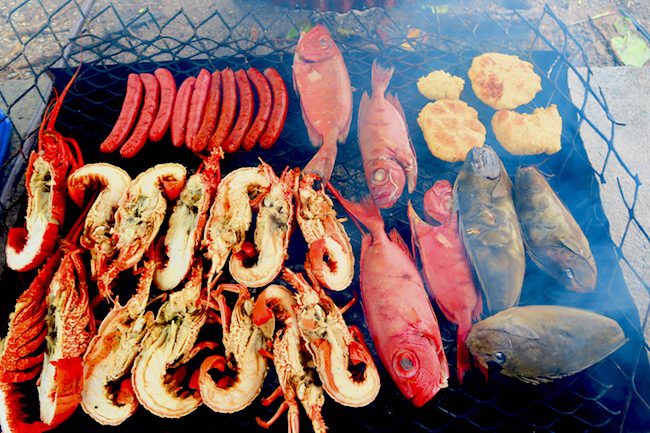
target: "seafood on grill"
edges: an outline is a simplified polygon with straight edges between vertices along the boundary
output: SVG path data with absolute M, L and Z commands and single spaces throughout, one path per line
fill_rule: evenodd
M 114 426 L 119 425 L 135 412 L 139 405 L 129 376 L 133 363 L 141 348 L 143 338 L 154 320 L 153 313 L 145 311 L 148 302 L 150 289 L 156 265 L 155 257 L 146 259 L 141 269 L 136 293 L 122 306 L 117 299 L 113 308 L 102 321 L 97 333 L 91 341 L 83 358 L 83 371 L 84 379 L 81 397 L 81 406 L 88 415 L 100 424 Z
M 300 333 L 315 364 L 324 390 L 336 401 L 344 406 L 357 407 L 366 406 L 376 398 L 380 387 L 380 380 L 376 366 L 360 332 L 357 328 L 347 326 L 338 307 L 319 286 L 308 283 L 302 275 L 285 268 L 283 278 L 298 292 L 296 296 L 298 307 L 296 313 Z
M 368 327 L 380 359 L 398 388 L 413 405 L 420 407 L 433 398 L 440 389 L 448 386 L 449 369 L 436 316 L 408 247 L 394 228 L 387 236 L 384 227 L 384 223 L 378 208 L 369 198 L 357 203 L 344 199 L 330 184 L 330 189 L 351 216 L 360 221 L 371 233 L 363 235 L 360 268 L 360 286 L 362 302 Z
M 175 163 L 164 163 L 155 166 L 138 175 L 130 184 L 120 200 L 115 216 L 115 223 L 111 233 L 116 242 L 117 256 L 98 280 L 98 285 L 101 295 L 107 298 L 111 296 L 111 288 L 115 279 L 119 273 L 136 265 L 151 245 L 160 228 L 165 217 L 168 201 L 175 200 L 179 195 L 185 183 L 186 177 L 186 170 L 183 165 Z
M 54 106 L 49 106 L 38 132 L 37 149 L 30 154 L 25 175 L 25 186 L 27 194 L 27 210 L 25 220 L 25 227 L 13 227 L 8 231 L 6 249 L 6 263 L 12 269 L 18 271 L 29 271 L 41 265 L 51 254 L 59 237 L 59 231 L 64 221 L 65 211 L 65 198 L 66 178 L 70 170 L 82 166 L 84 162 L 78 144 L 74 139 L 62 136 L 55 128 L 55 124 L 65 98 L 79 71 L 78 69 L 60 95 L 54 99 Z
M 386 95 L 386 91 L 393 74 L 393 68 L 384 68 L 375 60 L 372 65 L 372 94 L 370 98 L 365 92 L 361 99 L 358 116 L 358 140 L 363 162 L 366 181 L 372 197 L 379 208 L 391 208 L 401 196 L 406 182 L 409 193 L 413 192 L 416 186 L 417 178 L 417 161 L 415 151 L 409 137 L 405 115 L 397 96 L 390 94 Z
M 67 181 L 68 195 L 79 207 L 83 206 L 86 190 L 95 184 L 101 187 L 101 191 L 97 195 L 86 216 L 85 225 L 80 241 L 81 246 L 89 250 L 91 255 L 90 266 L 92 279 L 96 280 L 101 272 L 106 269 L 107 264 L 115 256 L 115 242 L 110 232 L 114 224 L 114 215 L 120 199 L 130 183 L 132 179 L 122 168 L 106 163 L 95 163 L 85 165 L 77 169 L 69 176 Z
M 192 412 L 202 404 L 199 391 L 181 385 L 188 377 L 186 365 L 202 347 L 213 347 L 217 344 L 195 344 L 199 333 L 206 320 L 205 308 L 201 304 L 202 274 L 203 268 L 200 260 L 197 260 L 183 289 L 171 294 L 168 299 L 160 308 L 154 323 L 148 328 L 141 344 L 142 348 L 135 359 L 131 370 L 133 389 L 139 401 L 147 410 L 160 417 L 169 418 L 179 418 Z
M 244 248 L 232 256 L 229 263 L 229 270 L 231 275 L 237 282 L 250 288 L 262 287 L 268 285 L 280 272 L 287 255 L 289 240 L 293 227 L 294 211 L 293 196 L 298 175 L 296 170 L 286 170 L 279 180 L 271 170 L 267 170 L 267 175 L 270 179 L 271 183 L 270 187 L 259 203 L 254 236 L 254 258 L 246 252 L 251 248 Z
M 164 240 L 168 260 L 157 269 L 154 278 L 155 285 L 161 290 L 169 290 L 179 285 L 190 269 L 190 265 L 197 249 L 201 243 L 209 209 L 214 197 L 221 177 L 220 160 L 223 155 L 222 151 L 218 148 L 211 155 L 207 157 L 196 173 L 189 177 L 174 207 L 168 223 L 168 228 Z
M 455 205 L 459 214 L 459 226 L 465 249 L 477 276 L 486 301 L 487 313 L 492 314 L 516 305 L 519 300 L 523 283 L 525 268 L 525 254 L 520 225 L 516 214 L 512 196 L 512 183 L 500 159 L 490 146 L 474 147 L 469 153 L 455 181 L 454 190 Z
M 208 356 L 202 363 L 199 372 L 198 380 L 201 397 L 206 406 L 218 413 L 234 413 L 250 405 L 260 392 L 268 369 L 266 359 L 260 352 L 273 337 L 273 322 L 268 322 L 260 326 L 255 325 L 252 317 L 254 301 L 246 287 L 238 284 L 222 284 L 210 295 L 214 296 L 219 307 L 223 332 L 223 345 L 225 349 L 225 356 L 219 355 Z M 231 313 L 223 294 L 225 290 L 237 292 L 238 298 Z
M 324 185 L 328 183 L 334 166 L 337 150 L 337 143 L 346 142 L 352 118 L 352 90 L 348 73 L 343 57 L 327 29 L 322 25 L 317 25 L 308 32 L 301 34 L 294 56 L 293 69 L 294 88 L 300 99 L 302 114 L 312 145 L 320 148 L 305 168 L 304 172 L 317 174 L 322 180 Z
M 524 242 L 529 256 L 540 268 L 559 281 L 568 289 L 578 292 L 588 292 L 594 290 L 597 280 L 597 267 L 590 248 L 588 240 L 570 212 L 555 193 L 539 170 L 534 167 L 517 168 L 514 187 L 514 203 L 521 224 Z
M 9 317 L 9 321 L 7 334 L 0 342 L 0 426 L 3 432 L 27 432 L 38 433 L 48 430 L 48 426 L 40 421 L 28 422 L 28 415 L 24 410 L 24 405 L 21 401 L 24 396 L 18 385 L 32 380 L 41 373 L 43 364 L 44 354 L 42 349 L 47 333 L 45 318 L 46 314 L 45 296 L 53 275 L 60 263 L 63 252 L 59 249 L 54 252 L 43 265 L 29 287 L 18 297 L 13 312 Z
M 246 233 L 251 226 L 253 215 L 253 207 L 257 207 L 270 188 L 275 174 L 269 165 L 263 163 L 256 167 L 245 167 L 233 171 L 223 178 L 220 184 L 214 201 L 210 209 L 210 215 L 205 226 L 202 244 L 206 249 L 206 258 L 211 261 L 211 266 L 208 272 L 208 280 L 212 280 L 215 275 L 222 270 L 231 252 L 239 252 L 244 244 Z
M 318 384 L 312 358 L 304 348 L 303 342 L 298 326 L 298 320 L 296 316 L 297 302 L 292 292 L 280 285 L 270 285 L 261 292 L 254 304 L 253 319 L 256 324 L 260 325 L 272 319 L 277 319 L 284 324 L 284 328 L 278 330 L 274 336 L 272 359 L 280 385 L 269 397 L 262 400 L 263 406 L 268 406 L 281 396 L 284 400 L 272 418 L 268 421 L 264 421 L 257 416 L 256 420 L 261 427 L 268 428 L 286 411 L 288 419 L 288 432 L 297 433 L 301 430 L 299 426 L 300 417 L 297 399 L 301 403 L 311 421 L 315 433 L 323 433 L 327 430 L 321 412 L 324 401 L 324 394 L 322 386 Z
M 409 201 L 408 213 L 413 241 L 418 250 L 425 282 L 430 295 L 436 302 L 447 319 L 457 325 L 457 371 L 458 379 L 462 383 L 464 375 L 470 368 L 470 359 L 468 350 L 464 342 L 473 322 L 480 319 L 482 308 L 482 298 L 474 284 L 471 270 L 458 231 L 458 216 L 456 211 L 452 210 L 453 200 L 451 182 L 443 180 L 437 182 L 424 194 L 424 209 L 439 225 L 435 226 L 427 223 L 420 218 Z
M 499 366 L 501 374 L 514 377 L 528 383 L 537 384 L 577 373 L 593 365 L 613 353 L 625 344 L 627 340 L 619 324 L 614 320 L 590 311 L 569 307 L 549 305 L 512 307 L 475 324 L 470 332 L 466 341 L 471 352 L 482 365 L 486 367 L 490 364 Z
M 317 175 L 307 173 L 303 173 L 300 178 L 295 195 L 296 211 L 296 219 L 305 240 L 308 244 L 309 248 L 306 260 L 311 271 L 321 285 L 331 290 L 342 291 L 350 285 L 354 276 L 355 259 L 350 240 L 343 225 L 337 216 L 332 201 L 320 185 L 320 181 Z
M 61 247 L 64 251 L 59 267 L 52 278 L 45 300 L 47 308 L 45 322 L 47 326 L 46 345 L 43 362 L 43 368 L 37 384 L 41 421 L 53 428 L 71 416 L 80 403 L 83 380 L 82 358 L 95 331 L 94 316 L 89 305 L 88 285 L 85 265 L 82 259 L 82 250 L 77 246 L 65 244 Z M 81 231 L 81 223 L 77 233 Z

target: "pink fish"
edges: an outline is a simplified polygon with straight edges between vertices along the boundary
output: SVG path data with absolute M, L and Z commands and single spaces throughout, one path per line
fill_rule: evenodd
M 457 375 L 461 384 L 465 373 L 470 369 L 469 351 L 464 341 L 472 326 L 473 320 L 479 320 L 482 310 L 482 302 L 481 297 L 474 284 L 471 271 L 458 230 L 458 213 L 452 210 L 452 184 L 445 180 L 437 181 L 424 195 L 424 210 L 441 225 L 435 226 L 428 224 L 418 216 L 410 202 L 408 206 L 408 214 L 413 240 L 419 251 L 425 280 L 430 295 L 436 302 L 448 320 L 457 325 Z
M 375 61 L 372 66 L 372 94 L 371 98 L 364 92 L 359 108 L 358 121 L 358 140 L 363 161 L 366 180 L 372 197 L 379 208 L 391 208 L 402 194 L 405 183 L 408 183 L 408 191 L 412 193 L 416 186 L 417 176 L 417 161 L 414 149 L 409 138 L 405 115 L 397 96 L 391 94 L 385 95 L 389 83 L 393 73 L 393 68 L 385 69 Z
M 384 228 L 384 223 L 378 208 L 369 198 L 357 203 L 346 200 L 330 184 L 330 189 L 351 216 L 361 222 L 371 232 L 363 236 L 360 267 L 360 289 L 364 313 L 376 349 L 383 364 L 398 388 L 416 407 L 420 407 L 430 400 L 442 388 L 447 387 L 449 370 L 436 317 L 410 251 L 398 233 L 393 229 L 388 236 Z
M 329 181 L 335 162 L 338 143 L 345 142 L 349 132 L 352 115 L 352 92 L 348 72 L 341 54 L 326 28 L 319 24 L 308 32 L 301 34 L 295 53 L 293 67 L 293 76 L 294 88 L 300 98 L 302 113 L 312 145 L 320 148 L 316 154 L 304 169 L 304 172 L 318 174 L 325 185 Z

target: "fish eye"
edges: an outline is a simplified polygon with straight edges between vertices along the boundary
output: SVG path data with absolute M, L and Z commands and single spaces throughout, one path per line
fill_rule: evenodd
M 564 272 L 567 278 L 572 281 L 573 280 L 575 279 L 575 274 L 572 269 L 568 268 L 564 270 Z
M 502 352 L 495 352 L 493 356 L 494 360 L 499 364 L 504 364 L 506 360 L 506 355 Z
M 378 169 L 373 172 L 372 177 L 373 182 L 381 182 L 385 180 L 386 178 L 386 171 L 383 169 Z
M 416 355 L 408 351 L 402 351 L 393 357 L 393 366 L 398 373 L 403 377 L 408 378 L 415 376 L 418 372 L 419 367 L 419 363 L 418 359 Z
M 321 38 L 320 40 L 319 38 L 319 43 L 320 47 L 324 49 L 329 47 L 329 40 L 326 38 Z

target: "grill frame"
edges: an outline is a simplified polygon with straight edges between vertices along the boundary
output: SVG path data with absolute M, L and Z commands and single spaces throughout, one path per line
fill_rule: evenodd
M 539 18 L 533 20 L 517 12 L 503 15 L 482 15 L 471 17 L 447 17 L 435 14 L 424 14 L 408 24 L 393 10 L 353 11 L 345 15 L 286 10 L 279 16 L 258 16 L 254 6 L 233 18 L 223 12 L 215 11 L 199 18 L 189 12 L 179 11 L 163 18 L 146 9 L 128 19 L 116 4 L 90 1 L 83 4 L 68 0 L 50 12 L 39 1 L 27 1 L 9 14 L 9 21 L 17 35 L 21 31 L 12 19 L 29 7 L 43 8 L 47 20 L 31 38 L 20 40 L 27 48 L 42 36 L 64 40 L 55 25 L 57 16 L 69 9 L 78 12 L 80 24 L 72 26 L 70 44 L 63 43 L 49 61 L 36 66 L 28 55 L 28 49 L 5 65 L 25 71 L 35 82 L 17 101 L 10 102 L 1 91 L 0 100 L 8 107 L 7 114 L 12 117 L 28 94 L 34 94 L 43 108 L 49 99 L 48 76 L 56 77 L 55 86 L 60 91 L 72 69 L 83 59 L 84 67 L 72 94 L 84 94 L 83 82 L 99 83 L 98 73 L 120 75 L 130 71 L 143 72 L 152 70 L 156 64 L 167 64 L 177 78 L 197 72 L 200 65 L 214 68 L 258 66 L 274 58 L 286 78 L 298 31 L 305 22 L 322 22 L 331 29 L 346 58 L 374 57 L 374 46 L 384 50 L 383 57 L 398 58 L 385 52 L 392 50 L 405 56 L 415 56 L 437 52 L 436 63 L 460 70 L 468 65 L 444 56 L 467 59 L 474 53 L 493 50 L 517 54 L 539 66 L 533 56 L 541 48 L 556 57 L 550 67 L 574 72 L 584 87 L 585 98 L 580 107 L 574 107 L 558 73 L 547 81 L 554 87 L 548 100 L 563 101 L 577 118 L 570 131 L 564 130 L 564 142 L 572 145 L 581 141 L 577 131 L 585 124 L 594 129 L 608 148 L 604 166 L 592 169 L 591 195 L 598 198 L 598 188 L 613 163 L 623 167 L 634 187 L 633 201 L 629 203 L 620 189 L 629 217 L 621 241 L 607 246 L 614 261 L 606 290 L 626 290 L 619 265 L 629 268 L 645 290 L 650 289 L 624 251 L 628 233 L 636 229 L 648 239 L 647 233 L 634 214 L 640 182 L 615 148 L 615 121 L 602 94 L 590 86 L 591 72 L 583 47 L 548 6 Z M 613 356 L 584 373 L 536 388 L 493 375 L 488 390 L 496 383 L 516 396 L 528 393 L 528 401 L 543 401 L 542 406 L 557 415 L 555 421 L 545 421 L 544 414 L 528 413 L 513 399 L 495 412 L 484 413 L 496 398 L 507 398 L 481 390 L 484 385 L 472 380 L 457 392 L 441 393 L 436 398 L 430 414 L 417 413 L 393 390 L 381 394 L 376 408 L 393 408 L 393 415 L 382 426 L 373 419 L 376 413 L 366 410 L 334 409 L 335 403 L 326 404 L 325 418 L 334 419 L 333 428 L 351 421 L 367 431 L 395 431 L 406 423 L 419 431 L 455 430 L 461 428 L 473 431 L 508 430 L 553 430 L 642 431 L 644 415 L 649 414 L 647 388 L 647 345 L 644 341 L 641 323 L 648 323 L 648 311 L 640 321 L 635 309 L 621 315 L 630 339 L 624 357 Z M 15 133 L 24 145 L 13 153 L 0 171 L 3 187 L 0 202 L 0 238 L 3 244 L 6 231 L 24 215 L 23 174 L 26 160 L 35 143 L 33 129 L 41 117 L 37 109 L 31 127 Z M 611 371 L 619 371 L 627 392 L 621 395 L 624 410 L 613 410 L 601 401 L 618 400 L 608 394 L 619 388 L 601 379 Z M 602 132 L 584 111 L 588 103 L 596 103 L 610 120 L 611 130 Z M 218 416 L 226 425 L 254 428 L 254 412 L 247 410 L 228 419 Z M 28 279 L 4 271 L 4 250 L 0 255 L 0 282 L 23 280 L 13 286 L 12 295 L 17 296 Z M 581 407 L 594 403 L 609 421 L 604 423 L 581 421 Z M 333 182 L 340 186 L 341 180 L 349 176 L 355 179 L 352 195 L 358 194 L 363 181 L 361 172 L 351 173 L 342 168 L 334 173 Z M 75 122 L 74 116 L 93 117 L 72 104 L 61 115 L 62 131 Z M 153 423 L 167 430 L 171 426 L 140 412 L 122 431 L 127 431 L 145 423 Z M 117 114 L 121 90 L 110 90 L 111 84 L 108 79 L 104 88 L 113 98 L 103 99 L 101 89 L 96 104 L 113 103 L 112 111 Z M 58 430 L 65 431 L 66 426 L 79 425 L 84 432 L 95 425 L 79 412 Z M 454 338 L 449 326 L 442 326 L 449 362 L 454 360 Z M 306 142 L 306 133 L 297 127 L 282 133 L 285 140 Z M 314 151 L 308 147 L 290 156 L 295 165 L 303 166 Z M 608 225 L 599 201 L 593 203 L 598 226 L 606 229 Z M 344 161 L 356 151 L 356 141 L 352 137 L 338 159 Z M 405 84 L 396 76 L 391 86 L 402 97 Z M 403 207 L 385 213 L 388 223 L 400 220 L 397 214 Z M 420 37 L 408 38 L 408 25 L 422 29 Z M 414 142 L 423 144 L 419 129 L 410 123 Z M 359 307 L 352 310 L 350 322 L 362 321 Z M 293 94 L 289 116 L 300 115 Z M 456 411 L 458 401 L 469 401 L 468 411 Z M 227 55 L 232 63 L 206 58 Z M 587 66 L 587 74 L 581 74 L 577 67 L 581 62 Z M 357 257 L 359 249 L 358 236 L 352 234 Z M 416 99 L 402 102 L 409 107 L 417 103 L 417 96 L 409 95 Z M 273 153 L 273 159 L 297 150 L 292 148 L 281 154 Z M 254 158 L 244 158 L 237 165 L 254 162 Z M 114 119 L 105 119 L 103 129 L 108 128 Z M 530 419 L 529 423 L 509 422 L 521 418 Z M 582 403 L 570 406 L 574 395 Z M 392 386 L 384 373 L 384 387 Z M 355 91 L 355 113 L 360 94 Z M 260 27 L 255 38 L 251 25 Z M 351 75 L 361 74 L 361 70 L 351 70 Z M 573 299 L 580 307 L 584 300 Z M 557 421 L 576 420 L 576 424 Z M 440 169 L 450 171 L 450 164 Z M 430 185 L 432 177 L 423 180 Z

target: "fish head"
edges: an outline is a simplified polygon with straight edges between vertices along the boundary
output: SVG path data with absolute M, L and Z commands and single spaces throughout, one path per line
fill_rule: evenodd
M 394 382 L 402 394 L 416 407 L 421 407 L 430 400 L 442 388 L 447 387 L 447 377 L 440 362 L 439 356 L 431 340 L 421 335 L 410 334 L 405 338 L 399 338 L 393 346 L 394 348 L 389 356 L 389 362 L 386 366 Z
M 327 28 L 319 24 L 307 32 L 302 33 L 296 49 L 296 53 L 300 59 L 306 62 L 320 62 L 340 54 L 340 53 Z
M 448 220 L 452 212 L 452 204 L 453 206 L 452 194 L 453 188 L 451 183 L 447 180 L 439 180 L 424 194 L 423 203 L 424 209 L 427 214 L 438 222 L 443 223 Z
M 389 208 L 394 205 L 401 195 L 403 191 L 406 181 L 406 177 L 403 169 L 395 160 L 378 158 L 370 161 L 365 165 L 365 171 L 367 183 L 372 197 L 379 208 Z
M 482 322 L 478 322 L 472 329 L 468 335 L 466 341 L 466 345 L 479 363 L 485 367 L 494 366 L 504 369 L 508 369 L 509 364 L 514 362 L 513 343 L 511 335 L 503 329 L 484 327 Z
M 587 258 L 582 255 L 575 252 L 568 248 L 558 248 L 550 252 L 550 256 L 555 256 L 554 260 L 561 265 L 561 272 L 560 281 L 567 289 L 579 292 L 588 292 L 595 288 L 597 280 L 597 273 L 591 257 Z
M 465 163 L 477 176 L 492 180 L 499 178 L 502 168 L 501 161 L 495 151 L 490 146 L 483 146 L 481 147 L 474 147 L 468 154 Z

